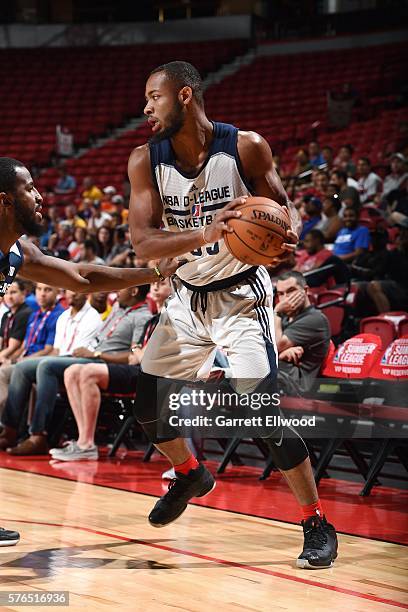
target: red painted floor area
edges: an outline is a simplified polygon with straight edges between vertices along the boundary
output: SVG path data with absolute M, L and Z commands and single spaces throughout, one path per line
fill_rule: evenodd
M 362 484 L 332 479 L 323 479 L 319 487 L 319 491 L 328 520 L 334 523 L 338 531 L 349 534 L 404 544 L 408 544 L 408 492 L 386 487 L 376 487 L 367 499 L 358 496 Z M 97 462 L 64 463 L 60 462 L 50 463 L 50 457 L 12 457 L 0 451 L 0 467 L 24 471 L 144 494 L 159 496 L 167 490 L 167 483 L 161 480 L 161 473 L 169 466 L 165 460 L 155 455 L 149 463 L 141 463 L 141 452 L 118 453 L 118 457 L 109 460 L 105 455 Z M 259 482 L 260 469 L 245 467 L 231 467 L 224 474 L 217 477 L 217 488 L 202 500 L 195 500 L 196 505 L 294 523 L 300 522 L 300 513 L 298 507 L 281 476 L 275 473 L 265 482 Z M 207 461 L 207 466 L 214 471 L 217 464 Z

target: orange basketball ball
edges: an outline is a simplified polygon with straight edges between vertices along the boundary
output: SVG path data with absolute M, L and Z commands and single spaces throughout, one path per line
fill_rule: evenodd
M 273 259 L 283 253 L 282 244 L 287 241 L 287 231 L 292 227 L 288 214 L 279 204 L 265 197 L 249 197 L 244 204 L 240 205 L 234 209 L 242 212 L 242 217 L 228 220 L 228 225 L 234 229 L 233 233 L 224 233 L 225 244 L 233 256 L 245 264 L 256 265 L 266 265 L 271 263 Z

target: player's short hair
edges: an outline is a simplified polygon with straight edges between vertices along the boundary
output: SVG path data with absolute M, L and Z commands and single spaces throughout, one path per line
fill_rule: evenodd
M 16 168 L 21 167 L 25 167 L 23 163 L 15 159 L 7 157 L 0 157 L 0 192 L 12 192 L 15 190 L 16 178 L 17 177 Z
M 201 77 L 198 71 L 191 63 L 183 61 L 173 61 L 168 63 L 160 65 L 151 72 L 149 76 L 160 72 L 164 72 L 169 80 L 172 80 L 177 86 L 180 89 L 186 86 L 191 87 L 194 97 L 200 106 L 203 106 L 204 101 L 203 98 L 203 86 Z
M 292 270 L 293 271 L 288 271 L 278 276 L 277 281 L 284 281 L 289 279 L 290 278 L 294 278 L 299 286 L 303 288 L 306 286 L 307 282 L 302 273 Z

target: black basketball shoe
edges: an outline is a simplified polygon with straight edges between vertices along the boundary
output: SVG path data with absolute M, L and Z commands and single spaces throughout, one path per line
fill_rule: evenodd
M 4 529 L 0 527 L 0 546 L 10 546 L 15 545 L 19 542 L 20 538 L 20 534 L 18 532 Z
M 176 472 L 176 477 L 170 483 L 167 493 L 160 498 L 155 505 L 148 518 L 151 525 L 155 527 L 163 527 L 177 519 L 185 510 L 190 499 L 194 497 L 203 497 L 212 491 L 215 487 L 216 483 L 211 473 L 206 469 L 204 465 L 200 464 L 198 468 L 192 470 L 186 475 Z
M 305 569 L 319 569 L 330 568 L 337 556 L 338 543 L 335 529 L 331 524 L 327 523 L 326 518 L 315 515 L 302 522 L 304 534 L 304 546 L 303 551 L 297 560 L 297 567 Z

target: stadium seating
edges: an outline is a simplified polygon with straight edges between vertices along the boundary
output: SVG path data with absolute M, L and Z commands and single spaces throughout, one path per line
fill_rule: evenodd
M 0 100 L 0 145 L 3 155 L 18 158 L 28 165 L 47 165 L 55 146 L 55 129 L 57 124 L 61 124 L 73 131 L 76 144 L 86 145 L 91 137 L 97 137 L 105 133 L 108 129 L 122 124 L 127 118 L 141 115 L 144 103 L 144 88 L 146 75 L 159 64 L 182 57 L 196 65 L 204 75 L 214 70 L 245 51 L 247 42 L 237 40 L 191 43 L 173 43 L 153 45 L 129 45 L 88 48 L 53 48 L 52 53 L 43 48 L 32 49 L 28 52 L 24 49 L 0 50 L 0 77 L 6 95 Z M 111 173 L 109 168 L 105 173 L 109 179 Z
M 296 150 L 317 135 L 323 143 L 337 148 L 345 142 L 352 142 L 356 149 L 355 156 L 370 155 L 375 165 L 381 164 L 384 154 L 396 149 L 400 136 L 401 124 L 408 119 L 408 108 L 392 108 L 404 74 L 408 45 L 399 44 L 349 51 L 331 51 L 304 55 L 300 61 L 298 56 L 259 57 L 206 91 L 206 110 L 212 119 L 234 123 L 243 129 L 256 130 L 268 140 L 274 150 L 280 153 L 284 171 L 289 171 Z M 196 64 L 203 73 L 212 70 L 245 50 L 242 40 L 207 44 L 208 54 L 203 52 L 203 43 L 191 44 L 181 50 L 179 45 L 160 45 L 148 48 L 146 55 L 137 47 L 114 48 L 111 59 L 106 59 L 107 80 L 103 87 L 101 104 L 98 92 L 88 98 L 104 76 L 100 74 L 100 62 L 97 84 L 92 80 L 86 85 L 87 95 L 82 104 L 80 92 L 75 97 L 53 96 L 53 106 L 61 104 L 60 122 L 74 115 L 74 105 L 79 118 L 74 124 L 76 141 L 80 143 L 92 136 L 97 136 L 110 126 L 117 125 L 130 115 L 141 115 L 143 106 L 144 76 L 153 66 L 178 54 Z M 76 159 L 68 160 L 68 168 L 80 184 L 83 177 L 90 174 L 102 185 L 111 184 L 120 189 L 125 178 L 128 157 L 134 147 L 145 142 L 151 132 L 146 123 L 135 130 L 131 130 Z M 29 150 L 23 149 L 20 155 L 25 162 L 44 163 L 44 155 L 49 157 L 54 145 L 55 119 L 50 127 L 49 115 L 40 113 L 33 129 L 17 126 L 15 116 L 10 109 L 7 122 L 14 116 L 14 127 L 10 143 L 1 143 L 18 156 L 18 143 L 22 135 L 30 135 Z M 327 130 L 327 90 L 340 87 L 346 81 L 350 82 L 363 100 L 348 129 L 333 131 Z M 382 218 L 364 207 L 361 221 L 371 229 L 382 223 Z M 78 59 L 78 71 L 92 77 L 93 56 L 98 61 L 100 49 L 87 61 Z M 55 182 L 56 172 L 53 168 L 41 176 L 38 183 L 41 189 Z M 0 142 L 7 131 L 5 124 L 0 130 Z M 48 141 L 39 140 L 39 134 L 48 135 Z M 40 157 L 33 154 L 33 147 L 37 147 Z M 79 91 L 85 85 L 81 76 Z M 112 90 L 115 94 L 112 104 Z
M 368 317 L 361 320 L 360 325 L 360 333 L 369 333 L 378 335 L 381 339 L 383 346 L 387 346 L 395 339 L 396 335 L 396 330 L 393 322 L 384 318 L 373 316 L 375 317 Z

